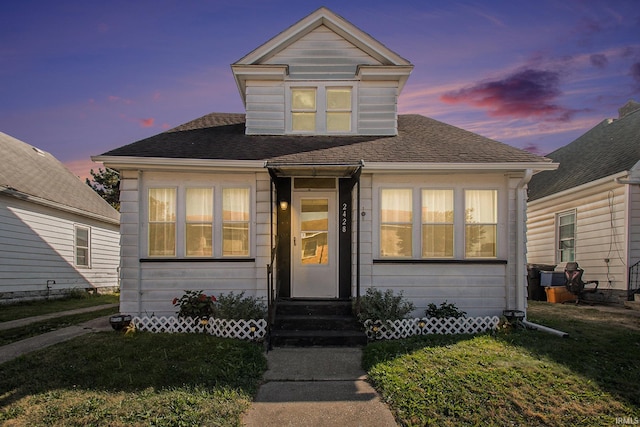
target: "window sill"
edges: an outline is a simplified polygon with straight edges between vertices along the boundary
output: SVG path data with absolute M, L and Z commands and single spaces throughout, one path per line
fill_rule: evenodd
M 225 262 L 255 262 L 255 258 L 178 258 L 168 257 L 166 258 L 140 258 L 138 262 L 145 263 L 164 262 L 187 263 L 193 263 L 210 262 L 214 263 Z
M 374 259 L 373 264 L 477 264 L 491 264 L 497 264 L 504 265 L 508 263 L 508 260 L 496 259 Z

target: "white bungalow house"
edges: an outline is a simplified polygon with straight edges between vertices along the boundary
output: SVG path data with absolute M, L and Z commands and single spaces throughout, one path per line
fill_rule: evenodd
M 50 154 L 6 134 L 0 132 L 0 220 L 0 303 L 49 297 L 58 297 L 74 289 L 85 289 L 100 292 L 112 292 L 118 288 L 119 248 L 119 213 L 55 158 Z
M 640 256 L 640 103 L 630 101 L 619 109 L 618 119 L 606 119 L 571 143 L 549 154 L 549 158 L 561 165 L 556 171 L 543 172 L 533 177 L 529 185 L 528 218 L 528 259 L 530 263 L 557 265 L 556 270 L 562 272 L 567 262 L 577 262 L 584 271 L 584 280 L 598 280 L 600 292 L 611 302 L 625 300 L 640 288 L 639 268 Z
M 211 113 L 165 132 L 93 157 L 121 173 L 121 214 L 122 250 L 121 313 L 171 315 L 176 312 L 170 301 L 188 288 L 211 294 L 245 291 L 247 295 L 266 296 L 273 280 L 275 300 L 304 299 L 352 300 L 371 287 L 400 291 L 415 304 L 419 316 L 429 303 L 452 302 L 470 315 L 500 315 L 504 309 L 524 309 L 526 300 L 525 218 L 527 182 L 535 172 L 556 168 L 549 160 L 423 116 L 397 114 L 397 101 L 414 65 L 334 13 L 322 7 L 231 65 L 246 114 Z

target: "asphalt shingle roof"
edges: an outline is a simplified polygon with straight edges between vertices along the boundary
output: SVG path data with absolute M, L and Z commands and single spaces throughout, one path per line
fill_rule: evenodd
M 543 162 L 547 159 L 421 115 L 400 115 L 398 121 L 398 136 L 353 136 L 245 135 L 245 114 L 212 113 L 162 133 L 107 152 L 102 156 L 118 156 L 234 160 L 261 160 L 314 163 L 331 162 L 398 162 L 453 163 L 530 162 Z
M 560 164 L 556 171 L 546 171 L 536 174 L 529 183 L 529 201 L 531 201 L 621 172 L 630 170 L 640 159 L 640 103 L 630 102 L 620 110 L 623 116 L 616 120 L 606 119 L 587 132 L 569 144 L 545 156 Z
M 84 212 L 101 216 L 112 220 L 119 221 L 119 213 L 114 209 L 87 185 L 70 171 L 52 155 L 6 134 L 0 132 L 0 191 L 12 190 Z

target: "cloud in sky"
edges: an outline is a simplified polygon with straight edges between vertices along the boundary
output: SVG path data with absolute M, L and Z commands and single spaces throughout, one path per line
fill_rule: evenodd
M 590 56 L 590 60 L 591 64 L 597 68 L 604 69 L 608 64 L 608 60 L 605 54 L 593 54 L 591 55 Z
M 501 79 L 481 82 L 465 88 L 445 93 L 440 97 L 441 101 L 451 104 L 464 103 L 485 109 L 490 117 L 535 118 L 554 121 L 565 121 L 570 119 L 575 112 L 574 110 L 557 105 L 555 102 L 562 93 L 559 87 L 560 83 L 559 73 L 552 71 L 527 68 L 508 75 Z
M 155 119 L 153 118 L 148 118 L 144 119 L 139 119 L 140 126 L 145 128 L 152 127 L 154 124 Z

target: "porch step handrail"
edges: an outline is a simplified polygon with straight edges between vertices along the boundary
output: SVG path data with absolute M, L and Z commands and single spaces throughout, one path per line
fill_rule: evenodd
M 271 249 L 271 253 L 270 262 L 267 266 L 267 334 L 266 332 L 267 339 L 267 343 L 270 347 L 270 334 L 273 323 L 274 325 L 278 290 L 274 284 L 274 269 L 278 245 L 278 242 L 276 237 L 275 244 Z
M 630 267 L 629 266 L 628 293 L 628 300 L 630 301 L 634 299 L 634 294 L 640 292 L 640 260 Z

